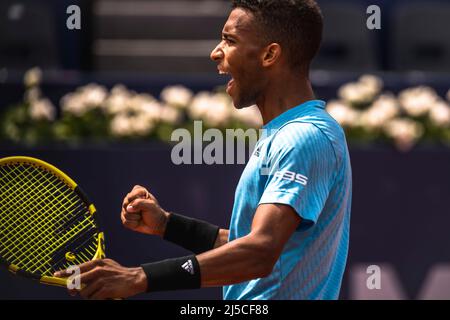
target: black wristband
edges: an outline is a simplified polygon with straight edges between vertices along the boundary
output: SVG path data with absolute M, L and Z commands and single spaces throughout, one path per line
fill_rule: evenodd
M 219 227 L 197 219 L 187 217 L 173 213 L 171 213 L 168 220 L 163 238 L 195 253 L 199 254 L 213 249 L 220 229 Z
M 147 290 L 149 292 L 174 290 L 197 289 L 201 287 L 201 281 L 200 268 L 197 259 L 194 254 L 190 256 L 164 260 L 162 261 L 151 263 L 141 265 L 141 266 L 146 274 L 148 283 Z

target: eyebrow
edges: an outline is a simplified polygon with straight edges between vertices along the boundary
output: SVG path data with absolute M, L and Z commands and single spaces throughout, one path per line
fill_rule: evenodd
M 223 30 L 222 35 L 222 37 L 225 38 L 232 38 L 237 40 L 238 39 L 240 38 L 237 35 L 229 33 L 230 32 L 224 32 Z

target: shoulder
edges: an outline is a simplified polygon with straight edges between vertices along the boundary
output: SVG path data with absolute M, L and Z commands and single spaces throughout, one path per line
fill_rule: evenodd
M 283 159 L 279 162 L 296 167 L 298 166 L 303 169 L 307 167 L 312 170 L 329 171 L 333 171 L 339 167 L 339 161 L 332 143 L 324 132 L 318 126 L 313 123 L 295 120 L 286 123 L 272 135 L 268 150 L 268 159 Z
M 332 143 L 324 131 L 314 123 L 297 120 L 293 120 L 285 124 L 274 133 L 271 142 L 271 147 L 277 149 L 286 149 L 304 150 L 311 149 L 322 152 L 331 152 L 333 149 Z

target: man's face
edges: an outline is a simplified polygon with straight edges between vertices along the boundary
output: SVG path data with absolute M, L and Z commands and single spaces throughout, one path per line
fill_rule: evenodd
M 264 80 L 262 62 L 262 51 L 263 47 L 262 42 L 258 34 L 257 24 L 252 13 L 236 7 L 231 13 L 223 29 L 222 36 L 222 40 L 216 48 L 211 52 L 211 59 L 218 63 L 218 69 L 221 74 L 229 74 L 232 78 L 228 84 L 226 91 L 231 97 L 236 108 L 241 109 L 255 104 L 262 91 Z

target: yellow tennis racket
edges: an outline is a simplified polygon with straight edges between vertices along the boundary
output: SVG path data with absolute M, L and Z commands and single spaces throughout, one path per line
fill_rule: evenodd
M 67 286 L 67 279 L 53 277 L 54 272 L 95 259 L 101 259 L 105 257 L 104 242 L 104 235 L 101 231 L 97 222 L 96 209 L 83 192 L 71 178 L 53 166 L 43 161 L 28 157 L 9 157 L 0 159 L 0 263 L 5 265 L 10 271 L 18 275 L 37 280 L 44 284 L 63 286 Z

